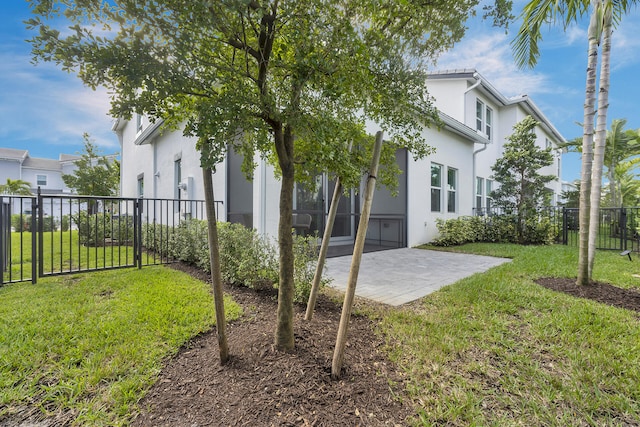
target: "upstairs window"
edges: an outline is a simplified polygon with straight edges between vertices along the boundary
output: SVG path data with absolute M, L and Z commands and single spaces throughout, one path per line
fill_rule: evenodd
M 143 126 L 142 119 L 142 115 L 138 113 L 136 115 L 136 132 L 139 133 L 142 131 Z
M 476 103 L 476 130 L 485 135 L 490 140 L 492 139 L 493 117 L 493 110 L 489 107 L 484 104 L 484 102 L 477 98 Z
M 46 186 L 47 184 L 47 176 L 45 175 L 37 175 L 36 178 L 38 187 L 39 186 Z

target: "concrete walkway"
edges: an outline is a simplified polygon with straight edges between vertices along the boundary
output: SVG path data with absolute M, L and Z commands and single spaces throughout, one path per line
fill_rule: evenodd
M 363 254 L 357 282 L 356 295 L 394 306 L 398 306 L 420 298 L 470 275 L 481 272 L 510 261 L 509 259 L 475 255 L 406 248 L 367 253 Z M 352 256 L 343 256 L 327 259 L 326 275 L 334 280 L 330 286 L 343 291 L 346 289 Z

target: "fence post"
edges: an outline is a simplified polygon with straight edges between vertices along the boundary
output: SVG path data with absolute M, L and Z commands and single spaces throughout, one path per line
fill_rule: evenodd
M 37 217 L 41 216 L 40 206 L 41 208 L 41 199 L 40 188 L 38 188 L 38 198 L 33 197 L 32 200 L 31 230 L 32 244 L 32 285 L 37 283 L 38 272 L 42 274 L 44 267 L 43 262 L 43 250 L 42 235 L 39 240 L 37 237 L 39 233 Z
M 562 239 L 563 245 L 568 245 L 568 212 L 567 210 L 564 206 L 562 209 Z
M 137 198 L 134 203 L 134 263 L 140 270 L 142 267 L 142 198 Z
M 623 251 L 627 249 L 627 220 L 626 209 L 621 207 L 620 212 L 620 223 L 621 231 L 620 250 Z
M 3 197 L 0 197 L 1 201 L 0 206 L 0 285 L 4 283 L 4 272 L 6 271 L 8 264 L 8 255 L 9 241 L 11 230 L 10 211 L 11 207 L 8 200 Z M 8 222 L 7 221 L 7 213 L 9 213 Z

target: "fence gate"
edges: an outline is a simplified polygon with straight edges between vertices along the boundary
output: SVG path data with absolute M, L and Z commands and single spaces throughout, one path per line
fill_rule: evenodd
M 174 229 L 187 219 L 205 219 L 205 206 L 203 200 L 156 199 L 50 195 L 40 194 L 36 197 L 12 196 L 1 196 L 0 211 L 0 265 L 2 273 L 0 284 L 29 281 L 35 283 L 39 277 L 109 269 L 139 267 L 174 262 L 168 254 Z M 221 202 L 216 202 L 217 211 Z

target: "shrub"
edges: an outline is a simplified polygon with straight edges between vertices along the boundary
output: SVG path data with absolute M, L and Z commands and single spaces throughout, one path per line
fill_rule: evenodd
M 31 226 L 32 216 L 23 214 L 13 214 L 11 217 L 11 223 L 13 228 L 15 232 L 31 232 Z M 45 216 L 43 219 L 43 231 L 48 232 L 57 231 L 59 223 L 55 218 L 51 216 Z
M 525 219 L 522 232 L 522 241 L 518 243 L 518 238 L 516 230 L 517 216 L 512 213 L 492 216 L 482 217 L 463 217 L 447 220 L 437 219 L 439 237 L 431 242 L 434 246 L 452 246 L 475 242 L 513 243 L 532 244 L 550 244 L 554 242 L 559 231 L 554 227 L 553 222 L 548 216 L 530 216 Z
M 466 216 L 448 220 L 437 219 L 437 226 L 440 236 L 432 242 L 433 245 L 440 246 L 453 246 L 471 242 L 484 241 L 487 239 L 487 227 L 485 217 L 469 217 Z
M 60 226 L 61 231 L 65 232 L 68 231 L 69 231 L 70 225 L 70 215 L 68 214 L 66 214 L 61 217 Z
M 251 288 L 270 287 L 277 287 L 279 271 L 277 248 L 265 237 L 258 234 L 256 230 L 247 228 L 239 224 L 219 222 L 218 229 L 221 269 L 222 277 L 226 282 Z M 206 221 L 191 219 L 181 222 L 175 229 L 155 224 L 146 224 L 143 228 L 143 246 L 149 250 L 195 265 L 210 273 L 209 251 Z M 294 301 L 301 303 L 308 299 L 314 275 L 317 256 L 316 236 L 295 236 L 294 241 L 294 274 L 295 292 Z M 328 280 L 324 279 L 321 285 L 326 284 Z
M 88 246 L 103 246 L 107 237 L 106 231 L 110 229 L 110 216 L 102 213 L 93 214 L 89 214 L 85 211 L 81 211 L 72 216 L 78 228 L 79 239 L 81 244 Z
M 240 224 L 224 223 L 218 223 L 222 276 L 225 281 L 254 288 L 268 283 L 271 285 L 278 282 L 278 267 L 277 254 L 274 248 L 267 239 L 261 236 L 253 229 L 246 228 Z
M 141 238 L 143 247 L 150 251 L 155 253 L 162 257 L 166 257 L 173 256 L 173 250 L 170 254 L 170 249 L 172 249 L 171 244 L 174 240 L 175 228 L 155 223 L 145 223 L 142 227 L 142 234 Z
M 305 303 L 309 297 L 315 273 L 319 251 L 317 243 L 317 236 L 311 235 L 306 237 L 298 235 L 294 237 L 294 276 L 295 290 L 294 301 L 300 303 Z M 329 279 L 321 279 L 321 286 L 328 284 Z
M 86 211 L 81 211 L 71 216 L 78 229 L 80 243 L 89 246 L 104 246 L 109 240 L 119 242 L 119 244 L 130 244 L 133 240 L 133 218 L 128 216 L 113 216 L 108 213 L 100 213 L 90 214 Z

